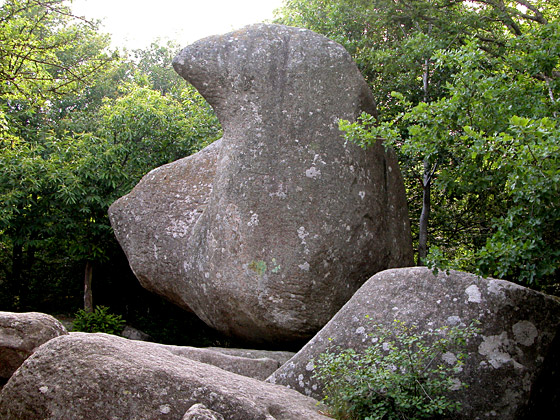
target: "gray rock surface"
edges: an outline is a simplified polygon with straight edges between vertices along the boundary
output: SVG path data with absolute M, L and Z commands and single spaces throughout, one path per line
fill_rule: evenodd
M 58 336 L 68 334 L 64 326 L 52 316 L 45 314 L 33 312 L 24 313 L 0 312 L 0 383 L 9 378 L 23 362 L 28 357 L 42 344 Z
M 176 346 L 151 343 L 147 343 L 146 350 L 156 346 L 166 350 L 175 355 L 215 366 L 233 373 L 261 380 L 265 380 L 268 377 L 282 365 L 279 361 L 264 355 L 257 357 L 249 357 L 245 356 L 240 353 L 234 354 L 211 349 L 199 348 L 183 346 Z M 244 352 L 250 353 L 251 349 Z
M 307 345 L 266 381 L 284 385 L 316 398 L 321 399 L 321 385 L 313 377 L 313 359 L 328 348 L 334 349 L 336 345 L 361 351 L 371 343 L 370 331 L 373 323 L 390 326 L 394 319 L 417 325 L 422 329 L 468 324 L 475 318 L 481 322 L 479 335 L 470 339 L 467 346 L 468 358 L 462 372 L 457 378 L 470 386 L 466 389 L 455 392 L 452 396 L 462 403 L 463 409 L 458 418 L 468 420 L 494 418 L 492 419 L 550 418 L 548 412 L 557 413 L 559 408 L 560 378 L 560 301 L 556 298 L 502 280 L 486 279 L 467 273 L 452 271 L 447 274 L 440 272 L 436 278 L 428 268 L 416 267 L 387 270 L 377 274 L 367 281 L 353 297 Z
M 404 189 L 397 160 L 379 144 L 368 151 L 344 142 L 338 129 L 338 119 L 354 120 L 363 111 L 376 113 L 372 94 L 351 58 L 341 45 L 308 30 L 260 23 L 225 35 L 206 38 L 185 48 L 174 60 L 175 70 L 196 87 L 216 111 L 224 132 L 222 140 L 195 155 L 149 172 L 130 194 L 112 204 L 109 214 L 118 239 L 142 285 L 193 311 L 207 324 L 223 332 L 255 343 L 287 343 L 308 339 L 328 321 L 369 276 L 386 268 L 411 265 L 412 249 Z
M 122 336 L 125 338 L 133 340 L 146 341 L 152 341 L 153 339 L 151 336 L 142 331 L 130 326 L 126 325 L 121 333 L 121 337 Z
M 221 414 L 207 408 L 202 404 L 195 404 L 186 412 L 182 420 L 224 420 L 224 418 Z
M 226 420 L 299 420 L 303 419 L 314 420 L 327 419 L 316 411 L 316 401 L 289 389 L 225 371 L 216 367 L 177 356 L 163 348 L 104 334 L 73 333 L 49 341 L 28 358 L 14 374 L 0 393 L 0 419 L 7 420 L 90 420 L 108 419 L 131 420 L 181 419 L 193 404 L 202 404 L 209 409 L 223 415 Z
M 185 309 L 190 310 L 186 302 L 185 295 L 189 288 L 190 279 L 186 277 L 183 265 L 191 232 L 196 222 L 204 211 L 213 188 L 213 182 L 222 141 L 218 140 L 194 155 L 163 166 L 149 172 L 131 192 L 114 203 L 109 210 L 109 215 L 118 240 L 126 254 L 132 269 L 143 287 L 166 298 Z
M 208 349 L 212 350 L 229 355 L 234 356 L 256 359 L 267 358 L 275 360 L 281 365 L 283 364 L 293 357 L 297 353 L 288 351 L 274 351 L 266 350 L 244 349 L 231 348 L 215 347 L 208 347 Z

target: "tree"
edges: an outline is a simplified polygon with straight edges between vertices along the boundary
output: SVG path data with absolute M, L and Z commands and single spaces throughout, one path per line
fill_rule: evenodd
M 98 71 L 104 67 L 111 58 L 105 54 L 100 54 L 99 43 L 103 42 L 107 45 L 107 38 L 97 34 L 97 25 L 72 14 L 65 0 L 5 0 L 0 8 L 0 96 L 4 99 L 23 98 L 33 103 L 48 99 L 49 95 L 63 93 L 78 89 L 94 77 Z
M 136 71 L 146 77 L 151 88 L 158 91 L 163 95 L 171 94 L 175 96 L 181 92 L 186 86 L 186 81 L 175 72 L 172 66 L 172 61 L 175 56 L 180 51 L 180 47 L 176 42 L 168 41 L 163 45 L 161 40 L 155 40 L 147 49 L 137 49 L 132 52 L 136 66 Z
M 195 90 L 167 69 L 159 71 L 163 60 L 172 54 L 171 46 L 152 45 L 150 50 L 135 52 L 140 63 L 106 52 L 108 38 L 98 34 L 95 25 L 74 16 L 63 1 L 6 1 L 0 10 L 0 37 L 6 41 L 1 47 L 4 54 L 0 60 L 0 77 L 4 77 L 0 99 L 3 111 L 0 115 L 0 164 L 3 170 L 0 176 L 0 262 L 7 263 L 0 272 L 0 284 L 13 299 L 5 306 L 20 310 L 30 308 L 36 291 L 45 289 L 40 280 L 49 278 L 51 290 L 74 289 L 66 286 L 75 281 L 75 265 L 81 265 L 86 287 L 85 304 L 91 306 L 90 293 L 94 266 L 113 257 L 119 250 L 108 220 L 107 209 L 112 202 L 129 191 L 145 173 L 157 166 L 188 155 L 217 138 L 219 127 L 211 109 Z
M 381 114 L 388 118 L 395 115 L 402 109 L 400 103 L 391 96 L 392 91 L 402 92 L 413 103 L 435 99 L 441 96 L 449 75 L 445 70 L 433 67 L 432 57 L 434 52 L 440 49 L 453 48 L 460 45 L 464 39 L 477 30 L 480 24 L 479 15 L 473 15 L 462 1 L 436 0 L 289 0 L 278 11 L 277 22 L 307 28 L 320 33 L 342 44 L 350 53 L 372 88 Z
M 106 258 L 114 240 L 107 214 L 109 205 L 132 188 L 146 172 L 153 168 L 191 154 L 218 136 L 218 126 L 207 104 L 191 87 L 183 93 L 183 103 L 147 88 L 131 84 L 128 93 L 119 98 L 106 100 L 98 115 L 102 122 L 99 132 L 58 136 L 53 130 L 41 133 L 41 142 L 34 143 L 22 141 L 5 148 L 0 155 L 0 163 L 5 170 L 0 178 L 0 228 L 11 240 L 18 257 L 13 259 L 15 264 L 21 263 L 23 249 L 51 247 L 73 260 L 84 261 L 86 284 L 90 284 L 93 264 Z
M 368 144 L 382 136 L 401 147 L 401 153 L 418 162 L 427 161 L 439 167 L 435 185 L 447 204 L 446 211 L 454 218 L 439 226 L 439 248 L 434 246 L 430 259 L 441 268 L 459 268 L 535 286 L 556 282 L 560 265 L 560 244 L 555 234 L 559 226 L 560 195 L 558 189 L 560 166 L 557 156 L 560 145 L 556 98 L 560 85 L 540 77 L 555 71 L 559 64 L 558 43 L 559 32 L 555 23 L 535 28 L 522 37 L 511 39 L 510 52 L 498 58 L 486 54 L 475 39 L 459 49 L 437 53 L 438 65 L 454 68 L 454 75 L 447 87 L 447 95 L 439 100 L 414 106 L 409 102 L 404 105 L 410 108 L 399 117 L 407 123 L 399 127 L 394 120 L 372 127 L 355 124 L 345 126 L 349 136 L 360 143 Z M 394 95 L 405 102 L 402 95 Z
M 38 242 L 44 234 L 37 226 L 38 222 L 46 218 L 40 186 L 40 179 L 47 169 L 45 165 L 38 165 L 32 156 L 45 151 L 46 130 L 37 128 L 46 122 L 45 117 L 53 101 L 62 95 L 80 91 L 86 82 L 94 78 L 110 64 L 112 58 L 104 52 L 109 39 L 96 33 L 96 25 L 73 15 L 62 0 L 6 0 L 0 8 L 0 118 L 3 122 L 0 151 L 5 162 L 2 187 L 3 207 L 1 212 L 0 232 L 9 239 L 2 242 L 6 250 L 11 249 L 11 269 L 7 274 L 16 296 L 23 298 L 26 280 L 22 274 L 24 263 L 31 266 L 35 258 Z M 27 187 L 27 191 L 13 189 L 16 182 Z M 26 175 L 19 172 L 27 169 Z M 13 164 L 21 164 L 19 169 Z

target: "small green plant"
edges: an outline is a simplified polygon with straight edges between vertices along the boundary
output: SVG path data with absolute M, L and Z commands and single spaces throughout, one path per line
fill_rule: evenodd
M 88 332 L 92 333 L 99 332 L 117 335 L 120 335 L 123 330 L 126 321 L 119 315 L 112 314 L 108 312 L 109 308 L 102 306 L 97 306 L 93 312 L 88 312 L 82 309 L 81 309 L 76 313 L 72 328 L 73 331 Z
M 428 331 L 421 331 L 414 325 L 408 326 L 404 322 L 395 320 L 392 328 L 373 324 L 372 343 L 363 353 L 358 353 L 352 349 L 342 349 L 338 347 L 321 354 L 316 363 L 314 376 L 324 385 L 324 403 L 329 407 L 330 413 L 334 418 L 341 420 L 403 420 L 432 419 L 445 416 L 460 410 L 460 403 L 449 398 L 452 392 L 468 386 L 455 377 L 462 369 L 466 355 L 464 351 L 467 340 L 478 332 L 475 321 L 466 327 L 443 327 Z
M 249 268 L 257 273 L 257 275 L 261 276 L 265 274 L 267 270 L 267 266 L 266 262 L 261 260 L 255 261 L 253 260 L 248 266 Z

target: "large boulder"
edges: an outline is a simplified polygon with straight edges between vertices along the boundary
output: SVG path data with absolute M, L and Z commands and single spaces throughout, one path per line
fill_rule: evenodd
M 457 418 L 470 420 L 490 418 L 508 420 L 515 419 L 552 418 L 542 413 L 557 413 L 559 408 L 560 384 L 560 301 L 556 298 L 502 280 L 486 279 L 471 274 L 454 271 L 434 275 L 428 268 L 417 267 L 388 270 L 377 274 L 367 281 L 353 297 L 319 333 L 299 352 L 266 381 L 287 386 L 320 400 L 322 384 L 313 378 L 314 360 L 327 349 L 336 351 L 336 346 L 362 351 L 371 343 L 372 324 L 391 326 L 395 319 L 417 325 L 421 330 L 434 329 L 443 326 L 469 325 L 473 319 L 480 320 L 480 334 L 469 340 L 466 349 L 468 356 L 466 363 L 457 379 L 468 384 L 468 388 L 454 392 L 451 396 L 461 402 L 463 408 Z
M 50 341 L 38 349 L 14 374 L 0 393 L 0 418 L 4 420 L 91 420 L 108 419 L 131 420 L 181 419 L 185 415 L 191 418 L 197 413 L 187 412 L 193 405 L 200 404 L 229 420 L 302 420 L 327 420 L 317 410 L 316 401 L 287 388 L 234 374 L 216 367 L 177 356 L 164 348 L 104 334 L 73 333 Z
M 31 312 L 25 313 L 0 312 L 0 385 L 10 378 L 23 362 L 27 358 L 42 344 L 58 336 L 68 334 L 64 326 L 52 316 L 46 314 Z
M 194 155 L 149 172 L 131 193 L 115 202 L 108 211 L 117 236 L 139 281 L 145 287 L 196 313 L 205 323 L 225 333 L 253 342 L 281 344 L 307 339 L 320 329 L 371 275 L 386 268 L 411 265 L 412 248 L 404 189 L 397 161 L 380 143 L 367 151 L 344 141 L 338 129 L 338 119 L 354 120 L 363 110 L 375 114 L 375 105 L 369 87 L 342 46 L 309 30 L 260 23 L 226 35 L 209 37 L 186 47 L 172 62 L 178 73 L 194 85 L 213 107 L 223 127 L 223 139 Z

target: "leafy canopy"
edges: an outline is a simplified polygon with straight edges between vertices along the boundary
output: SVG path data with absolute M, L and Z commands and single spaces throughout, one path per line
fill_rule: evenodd
M 559 104 L 548 95 L 548 88 L 553 86 L 553 95 L 558 95 L 558 86 L 533 77 L 556 68 L 557 62 L 550 66 L 550 59 L 538 66 L 538 60 L 527 55 L 525 65 L 517 53 L 496 59 L 487 56 L 474 40 L 460 49 L 438 52 L 436 65 L 454 68 L 453 80 L 446 87 L 447 95 L 439 100 L 414 106 L 398 93 L 394 95 L 408 109 L 395 119 L 378 124 L 365 114 L 359 124 L 342 123 L 341 127 L 349 139 L 366 146 L 383 137 L 411 162 L 427 161 L 438 168 L 436 186 L 448 211 L 470 211 L 469 220 L 462 217 L 447 221 L 439 232 L 446 233 L 438 242 L 433 241 L 431 263 L 442 268 L 457 268 L 516 281 L 527 285 L 553 283 L 560 264 L 560 243 L 554 233 L 559 227 L 560 196 L 559 191 L 560 164 L 558 154 L 560 133 L 556 116 Z M 549 28 L 545 27 L 513 41 L 518 46 L 522 40 L 539 42 L 543 32 L 549 35 Z M 456 247 L 458 235 L 465 235 L 462 246 Z M 523 45 L 528 50 L 537 49 L 531 45 Z M 549 42 L 548 35 L 543 42 Z
M 72 290 L 73 266 L 79 264 L 91 268 L 92 263 L 103 264 L 115 258 L 119 251 L 107 215 L 109 205 L 127 192 L 151 169 L 193 153 L 219 137 L 219 124 L 211 109 L 201 96 L 171 69 L 171 58 L 178 50 L 175 44 L 153 44 L 145 50 L 119 54 L 107 51 L 108 37 L 98 33 L 97 25 L 73 15 L 65 0 L 9 0 L 0 4 L 0 183 L 0 296 L 8 296 L 0 302 L 16 309 L 30 308 L 38 290 Z M 37 281 L 67 269 L 66 274 L 57 274 L 50 289 Z
M 73 15 L 64 0 L 5 0 L 0 8 L 0 96 L 4 99 L 23 98 L 32 102 L 48 99 L 49 95 L 58 94 L 80 89 L 94 78 L 98 71 L 106 66 L 112 57 L 102 51 L 108 46 L 108 37 L 97 34 L 97 24 Z

